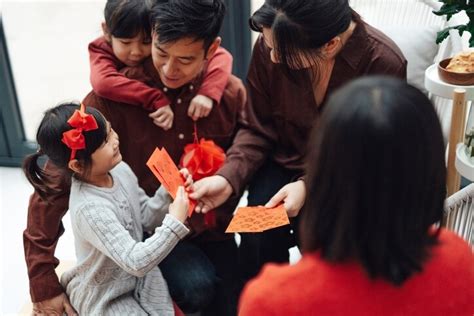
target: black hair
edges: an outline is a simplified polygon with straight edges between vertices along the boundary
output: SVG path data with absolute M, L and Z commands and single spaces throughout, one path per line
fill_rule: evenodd
M 154 30 L 159 37 L 159 43 L 171 43 L 184 38 L 191 38 L 197 41 L 203 40 L 204 51 L 207 51 L 212 43 L 219 34 L 225 14 L 225 4 L 220 0 L 163 0 L 157 2 L 152 10 L 151 17 L 151 22 Z
M 49 160 L 65 174 L 70 173 L 68 166 L 71 154 L 71 149 L 62 142 L 63 133 L 72 129 L 71 125 L 67 122 L 74 112 L 80 108 L 80 103 L 64 103 L 46 111 L 37 131 L 36 140 L 40 148 L 39 151 L 26 157 L 23 163 L 23 170 L 28 180 L 43 199 L 47 200 L 50 195 L 56 193 L 51 185 L 52 183 L 47 174 L 38 164 L 38 159 L 45 154 Z M 83 164 L 85 175 L 90 170 L 91 164 L 91 156 L 104 142 L 107 136 L 107 124 L 105 118 L 96 108 L 86 107 L 84 112 L 93 115 L 99 127 L 94 130 L 81 132 L 85 138 L 86 148 L 76 152 L 75 158 Z
M 270 28 L 273 32 L 274 51 L 280 63 L 285 69 L 286 73 L 290 73 L 292 69 L 296 69 L 303 68 L 304 62 L 303 58 L 310 60 L 316 65 L 320 65 L 321 58 L 319 49 L 337 35 L 342 33 L 348 29 L 352 19 L 358 20 L 359 16 L 350 7 L 347 0 L 320 0 L 316 1 L 300 0 L 266 0 L 264 4 L 250 17 L 249 22 L 251 29 L 258 32 L 262 32 L 263 28 Z
M 417 89 L 398 79 L 385 77 L 369 77 L 356 80 L 343 87 L 330 97 L 317 127 L 312 131 L 307 160 L 307 196 L 301 219 L 301 238 L 304 252 L 319 250 L 323 259 L 334 262 L 356 259 L 371 278 L 381 277 L 397 285 L 401 284 L 417 271 L 421 271 L 430 246 L 436 243 L 439 230 L 433 228 L 433 224 L 441 221 L 446 193 L 445 182 L 446 177 L 443 138 L 439 120 L 429 99 Z
M 154 1 L 148 0 L 108 0 L 104 10 L 105 23 L 108 31 L 112 36 L 119 38 L 133 38 L 139 34 L 143 34 L 145 40 L 151 40 L 151 35 L 150 12 Z

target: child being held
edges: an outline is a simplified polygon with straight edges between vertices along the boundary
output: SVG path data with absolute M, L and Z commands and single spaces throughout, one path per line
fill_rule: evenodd
M 102 24 L 104 36 L 100 37 L 89 44 L 91 74 L 90 78 L 92 87 L 98 96 L 118 102 L 139 106 L 150 112 L 150 117 L 156 125 L 166 130 L 172 128 L 174 115 L 165 92 L 174 87 L 164 87 L 163 91 L 149 86 L 142 82 L 128 78 L 123 74 L 119 72 L 121 68 L 138 66 L 151 55 L 151 38 L 152 34 L 149 16 L 152 4 L 152 0 L 108 0 L 104 12 L 105 20 Z M 190 103 L 188 114 L 194 121 L 202 117 L 207 117 L 212 109 L 214 102 L 219 103 L 222 96 L 232 70 L 232 56 L 224 48 L 219 48 L 209 60 L 203 83 Z M 178 60 L 180 70 L 172 70 L 177 73 L 188 67 L 192 67 L 192 61 L 184 60 Z
M 48 174 L 38 166 L 37 159 L 44 154 L 64 173 L 72 175 L 69 208 L 74 236 L 77 261 L 76 266 L 62 275 L 61 282 L 67 293 L 74 308 L 82 315 L 131 314 L 135 315 L 150 314 L 169 315 L 182 314 L 173 303 L 158 265 L 189 231 L 183 223 L 186 219 L 189 203 L 184 187 L 179 188 L 174 202 L 170 204 L 170 197 L 161 186 L 150 199 L 139 186 L 136 176 L 122 158 L 119 148 L 119 139 L 110 124 L 98 110 L 73 103 L 65 103 L 47 110 L 37 132 L 37 141 L 41 150 L 25 159 L 24 171 L 29 181 L 46 199 L 53 189 L 48 186 Z M 189 173 L 183 168 L 181 173 L 186 180 L 187 188 L 192 182 Z M 155 231 L 152 236 L 142 242 L 144 231 Z

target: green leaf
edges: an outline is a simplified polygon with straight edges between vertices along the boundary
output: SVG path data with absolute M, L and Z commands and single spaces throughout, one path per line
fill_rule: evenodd
M 437 11 L 433 11 L 434 14 L 440 16 L 445 15 L 449 16 L 446 18 L 449 20 L 451 16 L 457 13 L 462 9 L 459 4 L 445 4 Z
M 445 40 L 449 35 L 449 30 L 457 28 L 454 26 L 450 27 L 448 27 L 438 32 L 437 33 L 436 44 L 439 44 Z
M 458 30 L 459 36 L 460 34 L 461 38 L 464 32 L 465 31 L 467 30 L 467 26 L 465 25 L 459 25 L 455 27 L 454 28 Z

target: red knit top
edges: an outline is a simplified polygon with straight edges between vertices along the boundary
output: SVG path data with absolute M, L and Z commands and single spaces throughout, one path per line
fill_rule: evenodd
M 422 272 L 414 275 L 399 287 L 381 279 L 371 280 L 359 264 L 352 262 L 337 264 L 329 263 L 321 259 L 318 253 L 307 254 L 294 266 L 268 264 L 259 275 L 247 285 L 241 297 L 239 315 L 342 315 L 346 316 L 363 315 L 443 315 L 470 316 L 474 315 L 474 256 L 469 245 L 451 232 L 444 230 L 440 234 L 439 245 L 433 247 L 430 258 L 425 263 Z

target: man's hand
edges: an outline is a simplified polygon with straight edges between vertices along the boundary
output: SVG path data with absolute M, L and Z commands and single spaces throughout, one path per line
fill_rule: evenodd
M 206 96 L 197 94 L 191 101 L 188 110 L 188 116 L 192 118 L 195 121 L 203 117 L 207 117 L 212 109 L 213 105 L 213 100 Z
M 170 106 L 169 105 L 158 108 L 156 111 L 149 114 L 149 117 L 153 120 L 154 124 L 164 129 L 165 130 L 169 130 L 172 126 L 173 124 L 174 114 Z
M 36 316 L 43 315 L 63 315 L 65 312 L 69 316 L 74 315 L 78 315 L 70 303 L 65 293 L 59 295 L 50 299 L 35 303 L 33 303 L 33 308 L 32 315 Z
M 188 196 L 191 198 L 200 201 L 194 210 L 198 213 L 206 213 L 211 210 L 221 205 L 229 198 L 233 191 L 232 187 L 227 180 L 223 177 L 218 175 L 208 177 L 204 178 L 194 183 L 193 188 L 193 192 Z
M 306 190 L 304 182 L 302 180 L 298 180 L 298 181 L 290 183 L 281 188 L 266 204 L 265 207 L 271 208 L 276 206 L 283 201 L 284 205 L 289 217 L 293 217 L 297 216 L 304 204 L 306 195 Z

